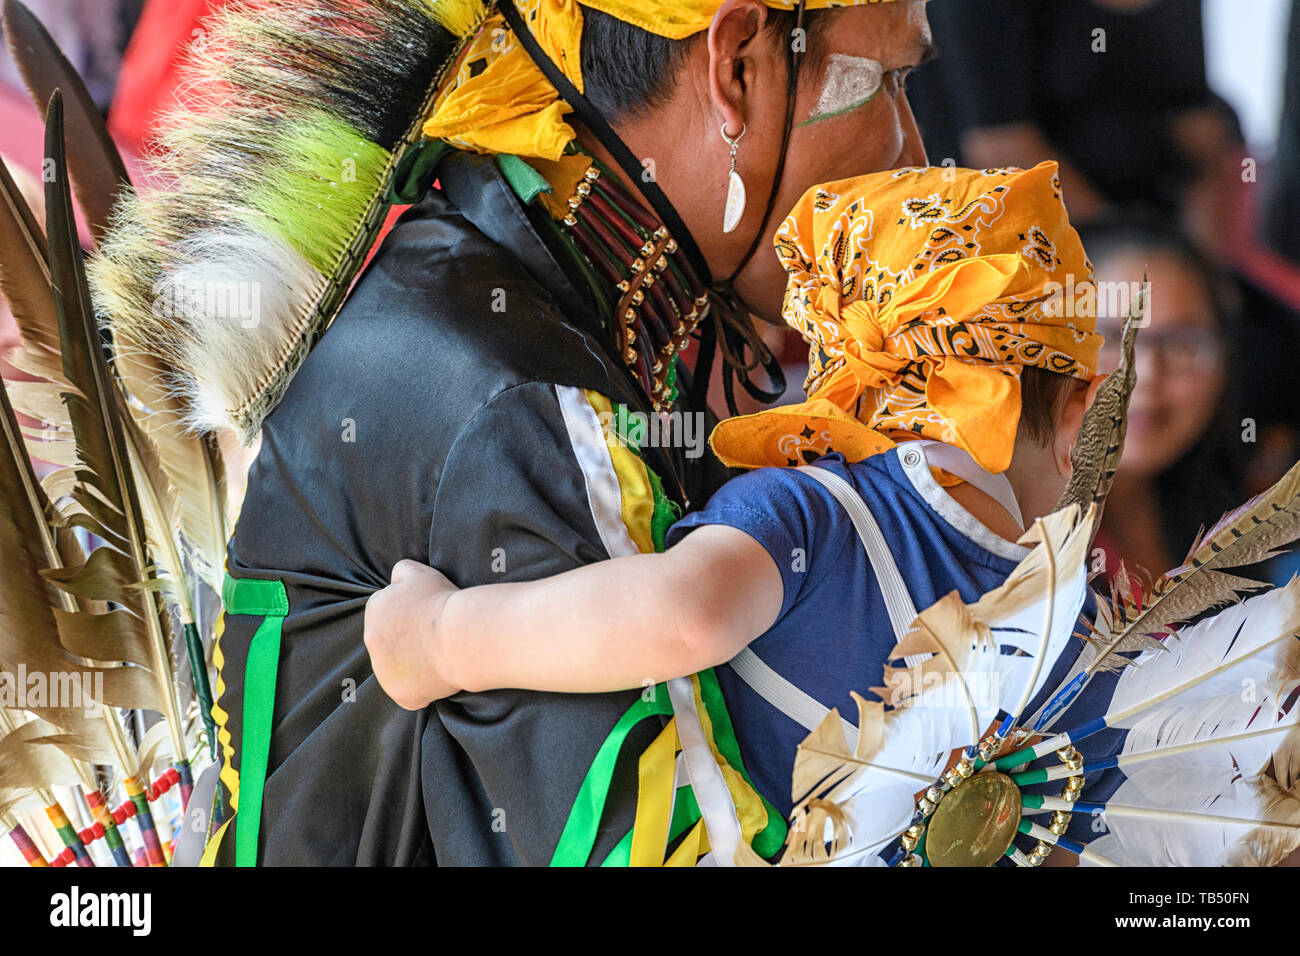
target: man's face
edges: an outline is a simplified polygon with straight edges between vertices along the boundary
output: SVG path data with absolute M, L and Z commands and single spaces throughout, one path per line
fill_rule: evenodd
M 772 249 L 771 239 L 781 219 L 807 190 L 818 184 L 901 167 L 927 165 L 927 157 L 903 87 L 908 73 L 932 55 L 932 44 L 924 0 L 898 0 L 894 2 L 818 12 L 829 20 L 810 44 L 820 52 L 819 63 L 802 71 L 782 185 L 765 235 L 756 254 L 737 280 L 738 291 L 763 319 L 779 324 L 786 276 Z

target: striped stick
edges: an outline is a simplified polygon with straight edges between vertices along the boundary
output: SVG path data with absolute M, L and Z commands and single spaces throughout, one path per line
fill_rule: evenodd
M 1078 856 L 1081 860 L 1085 860 L 1099 866 L 1114 867 L 1118 865 L 1107 858 L 1091 850 L 1086 846 L 1063 836 L 1059 836 L 1048 829 L 1027 820 L 1022 819 L 1019 826 L 1019 832 L 1052 846 L 1057 846 Z
M 30 867 L 48 867 L 49 865 L 21 823 L 16 822 L 8 834 Z
M 93 817 L 102 828 L 105 841 L 117 867 L 131 867 L 131 862 L 122 838 L 104 797 L 98 790 L 86 792 L 85 797 L 87 805 Z
M 81 867 L 95 867 L 94 863 L 87 852 L 79 835 L 68 819 L 61 805 L 56 801 L 45 808 L 45 812 L 67 849 L 71 851 L 76 864 Z
M 122 781 L 131 801 L 135 808 L 137 823 L 144 846 L 147 863 L 151 867 L 164 867 L 168 865 L 160 842 L 146 796 L 135 778 L 128 776 Z
M 1300 830 L 1300 823 L 1285 821 L 1268 821 L 1251 818 L 1189 811 L 1161 809 L 1101 802 L 1078 801 L 1071 803 L 1061 798 L 1027 794 L 1023 796 L 1025 813 L 1060 811 L 1094 814 L 1102 813 L 1125 817 L 1167 820 L 1171 819 L 1218 824 L 1240 824 L 1266 828 Z
M 193 788 L 193 779 L 191 767 L 189 761 L 179 761 L 172 766 L 178 778 L 177 782 L 179 786 L 182 818 L 187 808 Z

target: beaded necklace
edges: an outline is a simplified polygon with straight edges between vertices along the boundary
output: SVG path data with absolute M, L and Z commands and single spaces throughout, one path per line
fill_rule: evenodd
M 668 412 L 676 397 L 677 358 L 710 310 L 709 292 L 667 228 L 645 209 L 603 163 L 591 156 L 591 165 L 567 201 L 568 213 L 560 221 L 559 235 L 576 249 L 598 278 L 611 285 L 613 306 L 609 326 L 615 348 L 651 400 L 656 411 Z

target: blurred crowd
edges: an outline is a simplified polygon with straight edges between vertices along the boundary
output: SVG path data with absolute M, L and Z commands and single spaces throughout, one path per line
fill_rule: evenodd
M 1300 148 L 1300 5 L 1286 0 L 1069 0 L 931 0 L 928 10 L 940 57 L 914 76 L 908 92 L 932 162 L 970 166 L 1029 166 L 1049 157 L 1060 160 L 1065 199 L 1102 283 L 1122 291 L 1147 278 L 1150 310 L 1137 344 L 1137 374 L 1124 457 L 1099 535 L 1112 574 L 1119 559 L 1157 574 L 1179 564 L 1202 527 L 1274 483 L 1300 455 Z M 1117 336 L 1129 304 L 1127 296 L 1098 296 L 1098 326 L 1112 344 L 1103 354 L 1103 372 L 1118 364 Z M 1277 580 L 1290 577 L 1292 560 L 1283 557 L 1263 572 Z
M 1178 564 L 1202 526 L 1274 482 L 1300 457 L 1300 407 L 1295 369 L 1300 366 L 1300 0 L 930 0 L 929 15 L 940 56 L 909 78 L 908 95 L 933 164 L 982 167 L 1060 162 L 1066 200 L 1101 282 L 1149 283 L 1149 320 L 1137 345 L 1137 380 L 1125 454 L 1099 540 L 1112 572 L 1120 559 L 1157 573 Z M 225 0 L 27 0 L 85 78 L 129 161 L 147 147 L 151 117 L 184 93 L 176 78 L 176 56 L 188 44 L 203 43 L 202 17 Z M 7 55 L 0 64 L 0 151 L 35 195 L 40 169 L 40 122 Z M 773 330 L 769 341 L 789 367 L 790 400 L 802 379 L 806 350 Z M 1103 297 L 1098 323 L 1112 343 L 1128 308 L 1127 298 Z M 16 339 L 11 320 L 0 314 L 0 355 Z M 1290 576 L 1290 560 L 1283 557 L 1265 572 L 1276 580 Z M 1113 368 L 1119 352 L 1110 346 L 1102 357 Z

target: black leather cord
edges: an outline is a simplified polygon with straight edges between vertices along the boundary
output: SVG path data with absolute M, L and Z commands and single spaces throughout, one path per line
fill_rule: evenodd
M 757 252 L 766 235 L 783 180 L 788 150 L 793 128 L 802 55 L 792 41 L 789 46 L 787 107 L 778 164 L 761 224 L 747 252 L 725 283 L 721 294 L 727 299 L 735 321 L 750 322 L 748 306 L 734 289 L 733 283 Z M 747 393 L 761 404 L 769 404 L 779 399 L 786 390 L 786 379 L 779 361 L 758 341 L 756 364 L 761 364 L 771 383 L 771 389 L 762 389 L 753 382 L 750 376 L 752 366 L 747 368 L 729 360 L 724 370 L 724 397 L 731 415 L 739 414 L 734 394 L 734 379 L 738 379 Z M 724 353 L 742 357 L 747 345 L 754 346 L 750 338 L 735 328 L 733 323 L 724 323 L 722 332 Z M 801 0 L 796 9 L 796 30 L 804 30 L 806 4 Z
M 731 284 L 754 256 L 767 232 L 767 225 L 771 218 L 783 180 L 787 154 L 792 133 L 795 113 L 801 58 L 801 52 L 790 42 L 789 51 L 787 108 L 781 148 L 776 172 L 761 225 L 746 254 L 732 274 L 726 281 L 727 286 Z M 807 4 L 801 0 L 796 9 L 796 31 L 803 31 Z
M 666 195 L 653 179 L 647 180 L 642 176 L 645 168 L 590 101 L 579 92 L 539 45 L 511 0 L 498 0 L 498 6 L 508 24 L 526 51 L 563 99 L 604 146 L 629 178 L 630 183 L 638 188 L 677 242 L 679 247 L 706 286 L 713 286 L 712 273 L 693 238 Z
M 654 209 L 706 286 L 714 287 L 713 275 L 695 240 L 656 181 L 643 178 L 641 163 L 590 101 L 579 92 L 539 45 L 511 0 L 498 0 L 497 4 L 505 20 L 535 64 L 602 145 Z M 784 175 L 786 155 L 793 128 L 801 54 L 791 42 L 789 52 L 787 111 L 778 165 L 760 228 L 740 264 L 715 294 L 713 308 L 728 308 L 734 321 L 720 323 L 722 342 L 711 324 L 702 331 L 696 369 L 688 393 L 692 406 L 703 408 L 717 345 L 722 344 L 725 355 L 741 356 L 753 339 L 734 328 L 735 321 L 749 322 L 748 309 L 731 284 L 756 253 L 766 233 Z M 761 364 L 773 385 L 771 390 L 763 390 L 750 380 L 747 369 L 738 369 L 732 360 L 724 364 L 724 393 L 730 413 L 739 414 L 734 398 L 733 376 L 739 377 L 743 388 L 758 401 L 769 404 L 785 393 L 785 377 L 778 360 L 762 347 L 755 364 Z M 804 29 L 805 2 L 797 5 L 797 29 Z

